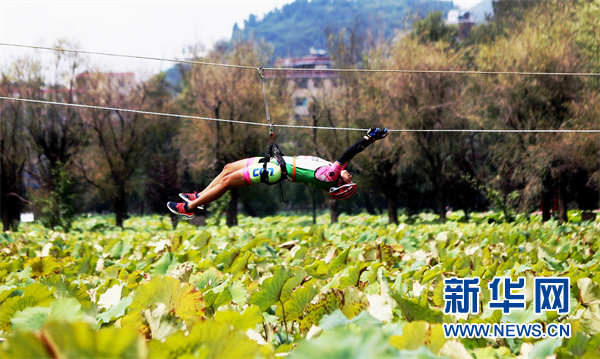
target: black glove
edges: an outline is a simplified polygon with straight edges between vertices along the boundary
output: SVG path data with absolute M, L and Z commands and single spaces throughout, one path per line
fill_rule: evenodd
M 370 128 L 367 132 L 366 136 L 370 139 L 374 141 L 379 140 L 385 138 L 388 134 L 388 130 L 385 128 Z

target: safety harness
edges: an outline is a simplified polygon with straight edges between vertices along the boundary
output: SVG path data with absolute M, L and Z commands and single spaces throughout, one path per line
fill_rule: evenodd
M 283 157 L 284 156 L 275 141 L 275 136 L 270 125 L 270 143 L 267 151 L 265 157 L 261 160 L 263 163 L 263 168 L 261 172 L 261 182 L 270 185 L 279 184 L 280 194 L 282 202 L 286 202 L 283 192 L 282 185 L 282 181 L 286 179 L 288 175 L 285 161 Z M 273 183 L 269 181 L 269 177 L 267 169 L 267 164 L 271 162 L 271 158 L 275 158 L 281 170 L 281 177 L 278 181 Z

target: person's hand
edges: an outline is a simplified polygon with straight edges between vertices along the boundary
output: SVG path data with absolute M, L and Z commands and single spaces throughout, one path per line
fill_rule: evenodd
M 388 130 L 385 128 L 370 128 L 367 132 L 366 136 L 370 139 L 374 141 L 379 140 L 385 138 L 388 134 Z

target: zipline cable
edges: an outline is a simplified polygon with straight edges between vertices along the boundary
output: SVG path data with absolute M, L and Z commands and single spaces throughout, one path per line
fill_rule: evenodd
M 45 50 L 59 51 L 66 52 L 86 54 L 128 58 L 150 60 L 194 64 L 212 66 L 247 69 L 257 69 L 254 67 L 219 63 L 214 63 L 191 60 L 172 59 L 155 57 L 136 55 L 132 55 L 111 53 L 91 51 L 67 49 L 55 47 L 51 47 L 5 43 L 0 42 L 0 46 L 5 46 Z
M 271 67 L 269 68 L 261 68 L 262 70 L 275 71 L 314 72 L 314 71 L 325 72 L 341 72 L 364 73 L 399 73 L 412 74 L 416 73 L 429 74 L 447 74 L 480 75 L 505 75 L 528 76 L 600 76 L 600 73 L 570 72 L 541 72 L 519 71 L 488 71 L 466 70 L 430 70 L 384 69 L 317 69 L 293 68 L 283 68 Z M 224 67 L 256 70 L 256 67 L 231 64 L 215 63 L 191 60 L 172 59 L 146 56 L 119 54 L 93 51 L 77 50 L 51 47 L 17 44 L 0 42 L 0 46 L 5 46 L 25 48 L 58 51 L 87 54 L 150 60 L 203 65 L 210 66 Z
M 41 104 L 100 110 L 118 111 L 138 114 L 160 116 L 194 119 L 250 125 L 261 126 L 269 126 L 283 128 L 315 129 L 326 130 L 357 131 L 367 131 L 367 128 L 355 128 L 333 127 L 298 125 L 272 124 L 244 121 L 220 119 L 196 116 L 175 114 L 127 109 L 112 107 L 98 106 L 68 103 L 40 100 L 17 98 L 0 96 L 0 100 L 14 101 Z M 441 133 L 458 133 L 462 132 L 467 133 L 600 133 L 600 129 L 559 129 L 521 130 L 499 129 L 389 129 L 388 132 L 418 132 Z

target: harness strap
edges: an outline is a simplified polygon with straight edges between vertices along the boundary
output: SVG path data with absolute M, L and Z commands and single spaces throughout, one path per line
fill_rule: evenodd
M 268 179 L 267 164 L 269 163 L 272 156 L 274 142 L 271 142 L 264 158 L 263 159 L 263 169 L 260 175 L 261 175 L 261 182 L 264 183 L 269 184 Z
M 286 163 L 281 152 L 276 143 L 273 140 L 270 144 L 266 154 L 262 161 L 263 163 L 263 170 L 261 173 L 261 182 L 269 184 L 268 179 L 267 164 L 270 162 L 271 158 L 276 158 L 281 170 L 282 175 L 280 181 L 286 179 L 288 175 L 287 170 Z
M 292 178 L 292 182 L 295 182 L 296 180 L 296 156 L 293 156 L 293 165 Z

